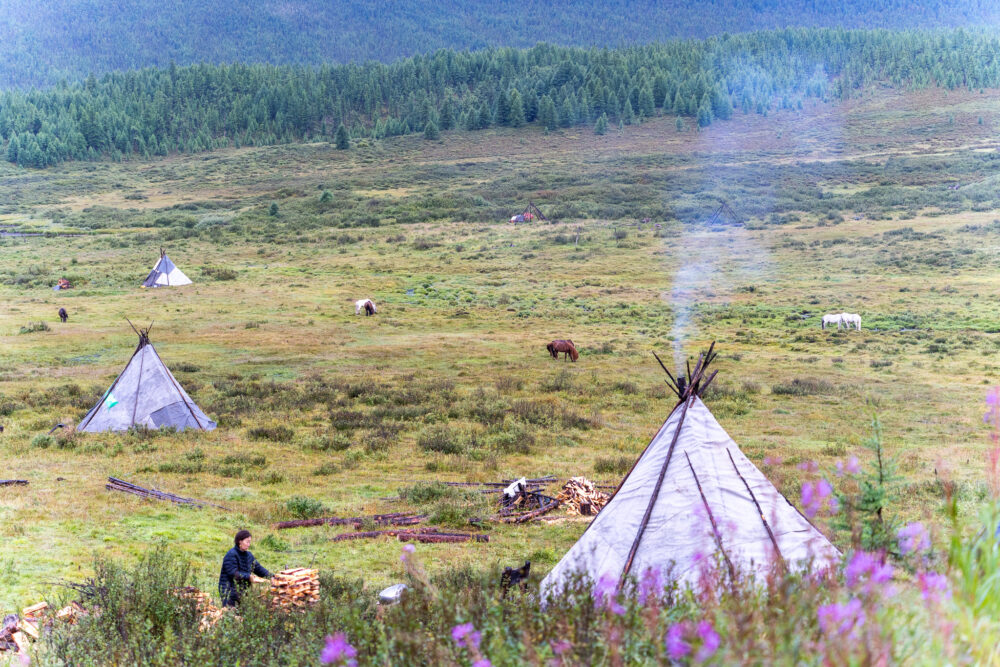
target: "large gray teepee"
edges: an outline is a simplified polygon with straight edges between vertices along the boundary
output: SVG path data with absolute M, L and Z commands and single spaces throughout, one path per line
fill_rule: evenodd
M 208 431 L 217 427 L 191 399 L 164 364 L 149 341 L 148 329 L 138 330 L 139 344 L 125 368 L 98 403 L 79 424 L 76 430 L 87 432 L 122 431 L 134 426 L 143 426 L 154 429 L 166 426 L 181 430 L 192 428 Z
M 840 561 L 840 553 L 828 539 L 778 491 L 744 454 L 698 397 L 716 375 L 705 377 L 705 369 L 713 357 L 711 349 L 699 359 L 688 383 L 671 384 L 680 400 L 612 497 L 575 544 L 541 583 L 542 594 L 559 591 L 578 573 L 596 581 L 611 576 L 621 586 L 628 576 L 640 578 L 650 567 L 683 583 L 696 583 L 704 564 L 718 557 L 730 574 L 765 573 L 774 566 L 826 568 Z

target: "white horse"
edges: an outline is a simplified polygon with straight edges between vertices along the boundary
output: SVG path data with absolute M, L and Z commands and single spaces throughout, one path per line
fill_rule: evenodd
M 859 331 L 861 330 L 861 318 L 859 314 L 841 313 L 840 316 L 841 320 L 848 329 L 852 328 L 852 326 Z
M 829 325 L 831 326 L 834 324 L 836 324 L 839 331 L 843 322 L 843 314 L 827 314 L 822 317 L 821 328 L 824 329 Z
M 360 314 L 364 309 L 367 315 L 377 313 L 377 309 L 375 303 L 372 299 L 362 299 L 355 302 L 356 310 L 356 315 Z

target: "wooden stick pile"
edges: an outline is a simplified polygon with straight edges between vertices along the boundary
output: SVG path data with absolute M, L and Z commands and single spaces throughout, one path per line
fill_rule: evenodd
M 275 574 L 271 581 L 271 599 L 272 605 L 286 609 L 303 608 L 314 603 L 319 600 L 319 581 L 317 569 L 293 568 Z
M 162 492 L 154 489 L 147 489 L 130 483 L 120 479 L 109 477 L 106 485 L 106 489 L 135 495 L 146 498 L 160 500 L 165 500 L 176 503 L 197 507 L 211 506 L 228 511 L 228 509 L 221 506 L 206 502 L 178 496 L 166 492 Z
M 568 515 L 596 515 L 609 500 L 609 495 L 596 489 L 594 484 L 584 477 L 572 477 L 564 486 L 557 498 L 566 509 Z

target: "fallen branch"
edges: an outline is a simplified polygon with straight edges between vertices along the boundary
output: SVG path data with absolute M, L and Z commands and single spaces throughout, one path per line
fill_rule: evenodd
M 106 489 L 127 493 L 150 499 L 164 500 L 180 504 L 198 507 L 210 506 L 229 511 L 227 508 L 207 502 L 183 497 L 153 489 L 147 489 L 110 476 L 106 485 Z
M 308 527 L 326 525 L 351 525 L 359 527 L 369 520 L 378 525 L 391 525 L 398 526 L 415 525 L 426 519 L 427 515 L 420 515 L 413 513 L 392 513 L 378 515 L 355 517 L 331 517 L 284 521 L 272 525 L 276 529 L 285 529 L 299 527 Z
M 413 530 L 386 530 L 366 531 L 351 533 L 346 533 L 333 537 L 330 541 L 340 541 L 360 539 L 370 539 L 385 536 L 394 536 L 401 541 L 416 541 L 428 543 L 443 542 L 461 542 L 473 540 L 480 542 L 489 542 L 489 535 L 444 532 L 434 528 L 425 528 Z

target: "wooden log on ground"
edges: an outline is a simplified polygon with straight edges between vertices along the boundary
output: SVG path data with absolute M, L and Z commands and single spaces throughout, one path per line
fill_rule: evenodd
M 183 497 L 153 489 L 147 489 L 130 483 L 120 479 L 109 477 L 106 485 L 106 489 L 127 493 L 150 499 L 164 500 L 176 503 L 197 507 L 210 506 L 229 511 L 227 508 L 205 501 L 201 501 Z
M 14 479 L 2 479 L 0 482 L 0 486 L 28 485 L 30 483 L 26 480 Z
M 284 521 L 272 525 L 274 529 L 284 529 L 300 527 L 309 527 L 325 525 L 347 525 L 362 526 L 366 521 L 371 521 L 378 525 L 415 525 L 425 520 L 427 516 L 414 513 L 394 513 L 389 514 L 354 517 L 331 517 Z

